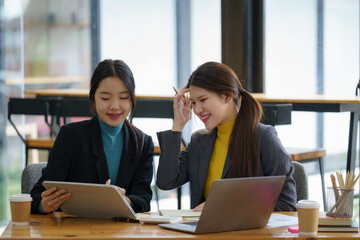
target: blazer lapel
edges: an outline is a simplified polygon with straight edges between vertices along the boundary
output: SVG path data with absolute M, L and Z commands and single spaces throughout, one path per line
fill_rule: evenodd
M 99 183 L 105 183 L 109 178 L 108 168 L 105 154 L 101 135 L 101 131 L 99 123 L 97 117 L 93 117 L 89 125 L 89 130 L 91 133 L 92 138 L 91 141 L 91 152 L 94 156 L 96 160 L 96 168 L 97 170 Z
M 226 178 L 228 172 L 229 172 L 231 164 L 231 160 L 229 156 L 227 154 L 226 158 L 222 174 L 222 179 Z
M 116 184 L 118 186 L 127 189 L 130 184 L 133 175 L 136 168 L 134 161 L 135 156 L 134 155 L 134 147 L 132 139 L 129 132 L 129 127 L 125 122 L 123 126 L 124 136 L 124 143 L 121 160 L 120 163 L 118 173 Z
M 204 134 L 204 138 L 201 140 L 200 147 L 199 152 L 200 150 L 199 157 L 199 185 L 200 189 L 199 190 L 201 194 L 202 194 L 205 184 L 207 176 L 209 164 L 214 144 L 216 136 L 217 128 L 210 132 L 212 133 Z

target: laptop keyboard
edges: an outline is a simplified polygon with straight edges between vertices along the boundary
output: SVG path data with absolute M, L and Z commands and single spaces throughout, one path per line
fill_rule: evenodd
M 191 225 L 192 226 L 196 226 L 198 223 L 198 221 L 193 221 L 195 222 L 184 222 L 181 224 Z

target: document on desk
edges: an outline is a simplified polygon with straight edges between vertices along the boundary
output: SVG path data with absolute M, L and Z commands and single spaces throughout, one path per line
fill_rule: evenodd
M 276 213 L 272 213 L 266 227 L 284 227 L 298 225 L 298 217 L 290 216 L 282 214 Z
M 193 210 L 189 209 L 182 209 L 180 210 L 160 210 L 160 212 L 162 216 L 173 217 L 193 218 L 200 217 L 201 213 L 202 212 L 194 212 Z
M 151 214 L 137 213 L 136 216 L 139 221 L 145 224 L 151 224 L 170 223 L 176 223 L 182 221 L 182 217 L 171 217 L 155 215 Z

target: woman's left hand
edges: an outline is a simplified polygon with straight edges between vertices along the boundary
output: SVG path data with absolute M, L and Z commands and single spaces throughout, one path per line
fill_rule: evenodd
M 131 204 L 131 200 L 125 195 L 126 191 L 125 189 L 120 187 L 116 186 L 117 188 L 121 193 L 125 199 L 128 203 L 129 204 Z M 111 181 L 111 179 L 108 179 L 105 184 L 106 185 L 110 185 Z
M 200 204 L 193 209 L 194 212 L 201 212 L 203 210 L 205 203 L 206 202 L 204 202 Z

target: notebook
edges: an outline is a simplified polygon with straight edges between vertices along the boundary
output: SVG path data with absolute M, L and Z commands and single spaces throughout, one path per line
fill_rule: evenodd
M 78 217 L 99 218 L 114 218 L 118 220 L 132 220 L 136 221 L 136 215 L 131 206 L 127 202 L 116 186 L 112 185 L 71 182 L 49 181 L 45 181 L 41 184 L 47 189 L 55 186 L 58 189 L 65 189 L 66 191 L 71 193 L 71 198 L 61 205 L 61 210 L 67 214 L 74 215 Z
M 201 212 L 195 212 L 191 209 L 183 209 L 179 210 L 160 210 L 160 214 L 163 216 L 172 217 L 181 217 L 185 218 L 194 217 L 200 217 Z
M 265 177 L 241 178 L 223 179 L 214 181 L 209 192 L 205 205 L 200 216 L 199 221 L 168 224 L 159 224 L 162 228 L 198 234 L 239 230 L 259 228 L 265 227 L 273 210 L 285 181 L 285 176 L 267 176 Z
M 356 220 L 353 219 L 351 222 L 351 225 L 347 226 L 341 225 L 319 225 L 318 228 L 318 232 L 357 232 L 359 231 L 359 227 L 356 221 Z

